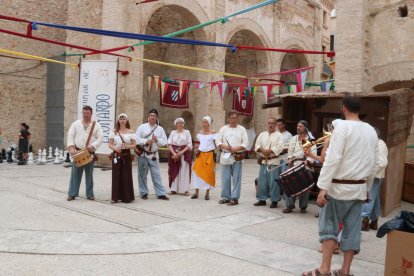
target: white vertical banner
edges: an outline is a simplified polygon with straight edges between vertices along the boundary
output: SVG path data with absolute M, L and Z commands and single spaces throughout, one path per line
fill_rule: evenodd
M 117 74 L 118 64 L 117 60 L 110 61 L 98 60 L 81 60 L 78 102 L 78 118 L 82 119 L 82 108 L 87 105 L 91 106 L 93 110 L 93 120 L 95 120 L 101 125 L 103 132 L 103 144 L 95 151 L 100 154 L 108 154 L 111 152 L 108 146 L 110 133 L 114 128 L 116 121 Z

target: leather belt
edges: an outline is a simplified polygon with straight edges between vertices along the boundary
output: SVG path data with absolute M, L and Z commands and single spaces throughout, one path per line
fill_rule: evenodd
M 332 179 L 332 183 L 341 184 L 365 184 L 366 182 L 366 180 L 348 180 L 340 179 L 342 180 L 336 179 Z
M 262 156 L 263 160 L 267 160 L 265 159 L 269 160 L 274 159 L 280 157 L 278 156 L 267 157 L 267 158 Z

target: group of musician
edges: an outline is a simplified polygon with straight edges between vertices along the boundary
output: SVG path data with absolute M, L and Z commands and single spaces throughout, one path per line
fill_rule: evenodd
M 362 221 L 369 227 L 370 216 L 373 230 L 378 218 L 379 201 L 378 194 L 384 175 L 383 171 L 386 165 L 386 145 L 380 145 L 378 135 L 372 126 L 360 120 L 358 114 L 361 107 L 360 99 L 350 95 L 343 97 L 342 110 L 345 120 L 336 120 L 332 123 L 333 129 L 331 136 L 323 142 L 321 154 L 317 155 L 317 143 L 305 148 L 303 143 L 315 140 L 309 130 L 308 122 L 302 120 L 297 123 L 297 134 L 293 137 L 286 129 L 284 120 L 271 117 L 267 119 L 267 130 L 259 134 L 255 142 L 254 151 L 258 153 L 259 172 L 257 185 L 255 206 L 265 206 L 268 198 L 271 202 L 270 208 L 276 208 L 281 198 L 281 185 L 287 178 L 282 177 L 298 166 L 306 166 L 306 170 L 311 170 L 311 164 L 315 162 L 323 163 L 317 183 L 319 190 L 317 202 L 321 208 L 319 220 L 319 240 L 322 244 L 322 261 L 321 266 L 302 275 L 350 275 L 350 269 L 353 256 L 359 252 L 360 246 Z M 184 118 L 177 118 L 174 122 L 176 129 L 171 132 L 168 138 L 163 128 L 159 123 L 157 110 L 151 109 L 148 113 L 147 123 L 140 125 L 135 133 L 131 130 L 128 117 L 125 113 L 119 114 L 115 129 L 110 136 L 109 146 L 112 151 L 112 202 L 130 202 L 135 199 L 132 178 L 132 160 L 131 149 L 134 149 L 138 160 L 138 178 L 139 196 L 144 200 L 148 199 L 148 190 L 147 177 L 150 172 L 156 196 L 162 200 L 169 200 L 160 172 L 159 149 L 167 146 L 169 151 L 168 174 L 169 195 L 180 194 L 189 195 L 190 184 L 196 189 L 190 199 L 198 199 L 200 189 L 205 191 L 205 200 L 210 200 L 209 192 L 215 185 L 216 149 L 220 149 L 221 179 L 221 198 L 218 203 L 233 206 L 239 204 L 243 166 L 243 160 L 248 143 L 248 136 L 245 128 L 238 124 L 239 115 L 235 110 L 228 113 L 228 124 L 222 127 L 216 133 L 212 128 L 213 119 L 209 116 L 202 118 L 201 129 L 197 135 L 199 146 L 195 152 L 194 165 L 192 156 L 193 146 L 191 134 L 185 127 Z M 101 144 L 103 137 L 102 129 L 98 122 L 92 123 L 92 108 L 87 106 L 83 108 L 83 117 L 70 126 L 67 141 L 69 153 L 74 155 L 81 149 L 87 148 L 92 154 Z M 84 169 L 86 174 L 86 195 L 89 200 L 94 200 L 93 187 L 93 162 L 81 167 L 72 166 L 72 170 L 67 201 L 74 200 L 79 194 L 79 187 Z M 283 193 L 286 207 L 282 213 L 291 213 L 295 207 L 295 199 L 299 197 L 299 208 L 301 213 L 306 213 L 309 196 L 309 188 L 299 193 Z M 342 267 L 331 274 L 331 257 L 339 242 L 345 258 Z M 362 208 L 374 181 L 375 188 L 370 195 L 374 202 L 364 206 L 364 217 Z M 338 240 L 338 234 L 342 229 L 342 239 Z M 87 137 L 92 132 L 90 141 L 86 145 Z

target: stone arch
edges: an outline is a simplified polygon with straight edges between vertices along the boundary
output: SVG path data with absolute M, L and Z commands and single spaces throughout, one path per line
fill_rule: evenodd
M 185 6 L 184 8 L 183 1 L 171 1 L 173 4 L 165 5 L 159 5 L 153 9 L 151 14 L 148 19 L 145 29 L 145 34 L 158 35 L 163 35 L 193 26 L 208 20 L 207 16 L 197 4 Z M 148 75 L 154 75 L 176 79 L 198 79 L 198 73 L 194 71 L 183 70 L 181 69 L 145 63 L 143 66 L 143 107 L 144 105 L 143 115 L 149 109 L 153 107 L 159 109 L 160 119 L 161 123 L 165 128 L 167 133 L 174 129 L 173 120 L 178 117 L 182 116 L 183 110 L 160 106 L 160 94 L 153 85 L 151 92 L 148 92 Z M 143 53 L 144 58 L 197 67 L 202 62 L 204 55 L 207 50 L 205 46 L 198 46 L 178 44 L 160 43 L 156 43 L 149 45 L 145 45 Z M 182 35 L 179 37 L 189 39 L 208 40 L 205 30 L 200 29 Z M 197 99 L 192 87 L 189 92 L 189 108 L 183 109 L 194 115 Z M 195 129 L 189 129 L 193 134 Z
M 225 71 L 245 75 L 255 75 L 255 74 L 268 72 L 270 65 L 270 56 L 268 52 L 262 51 L 237 51 L 233 54 L 230 49 L 227 49 L 225 57 Z M 228 26 L 228 28 L 235 27 L 230 31 L 228 33 L 228 37 L 225 43 L 238 45 L 259 46 L 267 47 L 269 43 L 267 36 L 261 27 L 255 22 L 251 20 L 244 19 L 238 21 L 238 26 L 235 22 L 233 26 Z M 255 129 L 256 133 L 264 129 L 259 118 L 266 116 L 267 112 L 260 108 L 264 101 L 263 93 L 256 93 L 254 112 L 252 120 L 246 119 L 246 116 L 242 115 L 239 116 L 239 123 L 246 127 Z M 233 92 L 227 92 L 223 100 L 223 106 L 226 112 L 232 109 L 233 97 Z
M 280 71 L 285 71 L 305 67 L 309 66 L 311 64 L 309 56 L 305 54 L 284 53 L 280 60 Z M 284 49 L 297 49 L 302 50 L 307 49 L 304 42 L 300 40 L 296 39 L 291 39 L 282 44 Z M 287 75 L 281 75 L 280 80 L 285 81 L 296 81 L 294 73 Z M 286 86 L 282 86 L 279 90 L 280 93 L 287 93 L 287 89 Z M 308 75 L 308 79 L 312 79 L 312 72 L 310 71 Z

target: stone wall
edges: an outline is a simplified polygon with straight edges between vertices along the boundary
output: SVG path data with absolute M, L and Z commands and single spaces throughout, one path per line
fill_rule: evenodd
M 0 107 L 1 113 L 0 126 L 3 130 L 2 139 L 3 143 L 0 148 L 6 147 L 14 143 L 18 144 L 18 133 L 20 129 L 20 123 L 25 122 L 30 126 L 31 140 L 34 150 L 45 147 L 46 119 L 46 64 L 43 62 L 8 56 L 1 54 L 0 83 Z M 52 22 L 62 24 L 66 24 L 68 3 L 64 1 L 2 1 L 1 8 L 1 14 L 37 21 Z M 7 34 L 0 33 L 1 48 L 49 58 L 55 57 L 64 51 L 63 47 L 14 36 Z M 33 35 L 60 41 L 66 41 L 66 32 L 39 26 L 39 30 L 33 31 Z M 21 33 L 26 33 L 27 24 L 9 21 L 1 20 L 1 28 Z
M 220 17 L 258 3 L 256 0 L 166 0 L 143 5 L 135 5 L 135 1 L 107 0 L 84 1 L 72 0 L 35 4 L 21 0 L 5 4 L 4 13 L 31 19 L 77 26 L 111 30 L 162 35 Z M 271 47 L 321 50 L 322 41 L 322 6 L 316 1 L 284 1 L 235 17 L 225 24 L 217 23 L 185 35 L 184 37 L 224 43 L 230 42 Z M 276 72 L 281 70 L 284 54 L 278 53 L 246 51 L 229 54 L 224 48 L 163 44 L 155 44 L 143 47 L 136 47 L 132 54 L 125 50 L 120 53 L 186 65 L 245 74 Z M 45 65 L 41 64 L 34 69 L 25 72 L 30 78 L 17 78 L 13 76 L 0 75 L 4 87 L 1 106 L 6 115 L 0 120 L 4 131 L 3 139 L 9 140 L 15 137 L 20 119 L 33 126 L 32 132 L 36 147 L 43 146 L 45 139 Z M 129 75 L 118 77 L 118 90 L 117 111 L 128 113 L 133 128 L 146 120 L 147 109 L 154 106 L 158 107 L 158 95 L 153 91 L 148 95 L 147 74 L 157 74 L 175 78 L 188 78 L 209 81 L 219 80 L 223 77 L 193 71 L 181 70 L 119 59 L 119 70 L 129 70 Z M 167 131 L 173 128 L 171 123 L 175 117 L 186 115 L 193 118 L 193 132 L 199 128 L 202 117 L 208 114 L 213 117 L 216 130 L 225 123 L 225 114 L 226 104 L 221 101 L 216 90 L 210 94 L 208 88 L 192 93 L 190 97 L 191 107 L 184 110 L 160 109 Z M 55 40 L 101 49 L 133 44 L 139 41 L 114 38 L 46 28 L 41 28 L 38 33 Z M 70 125 L 77 117 L 78 72 L 67 66 L 65 73 L 65 100 L 64 123 L 66 134 Z M 6 37 L 4 47 L 49 57 L 65 52 L 80 53 L 74 49 L 66 49 L 43 43 L 20 44 L 24 39 Z M 255 116 L 253 123 L 257 133 L 266 129 L 266 116 L 279 116 L 279 109 L 260 109 L 265 97 L 259 92 L 256 99 Z M 319 78 L 322 64 L 322 57 L 318 55 L 302 55 L 307 64 L 315 66 L 308 79 Z M 21 61 L 6 61 L 15 72 L 30 67 Z M 94 55 L 86 58 L 112 60 L 117 58 L 109 55 Z M 67 62 L 80 63 L 80 57 L 67 57 Z M 36 66 L 37 62 L 31 62 L 30 66 Z M 18 122 L 9 119 L 19 118 Z

